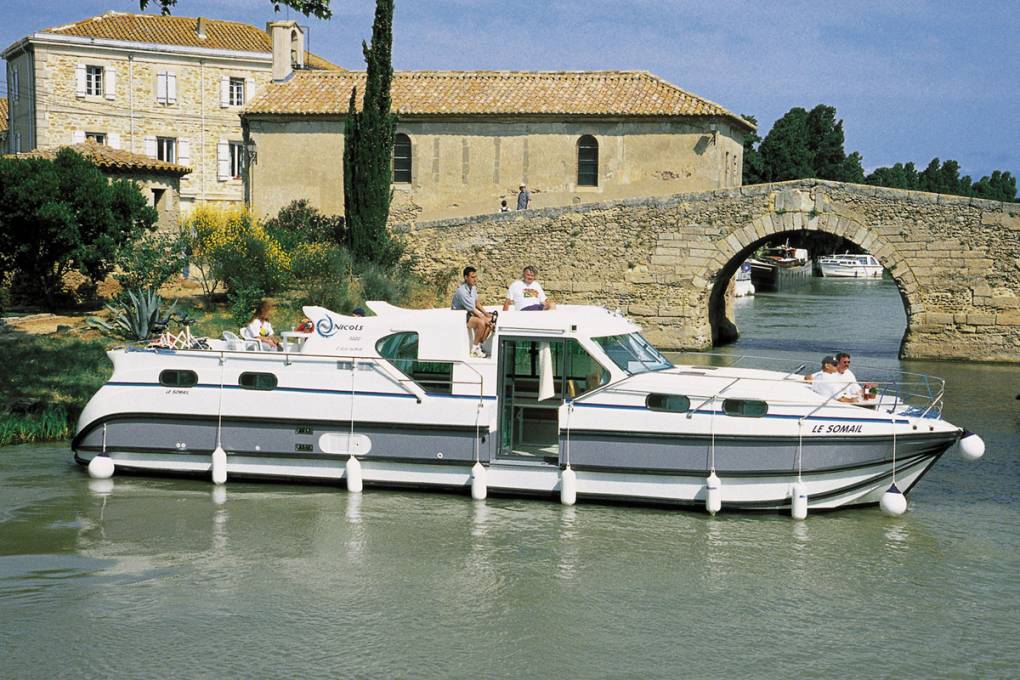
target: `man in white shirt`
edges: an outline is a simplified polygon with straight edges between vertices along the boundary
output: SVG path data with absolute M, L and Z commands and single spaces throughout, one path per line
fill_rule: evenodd
M 538 311 L 555 308 L 554 303 L 548 301 L 543 289 L 535 280 L 537 273 L 536 268 L 529 265 L 523 269 L 522 278 L 513 282 L 508 289 L 503 307 L 504 312 L 509 310 L 512 304 L 514 311 Z
M 857 399 L 868 399 L 873 398 L 870 388 L 874 386 L 868 383 L 863 387 L 858 383 L 854 373 L 850 369 L 851 358 L 849 354 L 842 352 L 835 355 L 837 362 L 837 371 L 841 381 L 848 383 L 846 394 Z
M 846 390 L 848 386 L 846 380 L 838 373 L 836 356 L 827 356 L 822 359 L 821 371 L 809 376 L 812 390 L 827 399 L 834 397 L 836 401 L 847 403 L 855 403 L 858 399 L 847 394 Z

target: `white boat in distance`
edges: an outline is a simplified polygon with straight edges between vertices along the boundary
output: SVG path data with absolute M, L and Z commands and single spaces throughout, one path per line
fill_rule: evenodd
M 817 259 L 820 272 L 823 277 L 848 278 L 882 278 L 883 268 L 874 256 L 867 254 L 853 255 L 848 253 L 847 254 L 827 256 Z
M 109 471 L 209 475 L 217 482 L 240 478 L 345 483 L 351 492 L 369 486 L 469 489 L 477 499 L 489 492 L 558 497 L 568 505 L 578 498 L 623 500 L 742 509 L 783 509 L 805 494 L 812 509 L 876 504 L 893 481 L 905 494 L 964 432 L 941 418 L 942 381 L 913 375 L 907 382 L 890 383 L 864 406 L 816 395 L 800 374 L 739 366 L 673 365 L 641 336 L 639 327 L 623 316 L 598 307 L 565 305 L 544 312 L 502 312 L 488 344 L 491 357 L 472 358 L 464 312 L 444 309 L 410 310 L 370 301 L 375 317 L 346 317 L 316 306 L 303 308 L 315 332 L 289 334 L 287 352 L 245 351 L 236 343 L 211 340 L 209 349 L 118 348 L 108 352 L 115 370 L 82 412 L 71 448 L 78 463 Z
M 751 265 L 747 262 L 743 262 L 734 277 L 734 293 L 735 297 L 754 296 L 756 291 L 752 280 Z

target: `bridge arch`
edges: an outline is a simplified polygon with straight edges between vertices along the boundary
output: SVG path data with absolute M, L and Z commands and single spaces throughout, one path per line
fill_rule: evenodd
M 734 247 L 733 237 L 741 247 L 721 266 L 713 259 L 697 279 L 706 283 L 701 295 L 707 298 L 706 306 L 713 346 L 737 339 L 737 329 L 726 308 L 726 292 L 728 284 L 742 263 L 765 243 L 807 231 L 815 231 L 841 237 L 875 256 L 883 267 L 891 272 L 900 294 L 909 322 L 900 346 L 910 331 L 909 319 L 912 313 L 922 313 L 923 309 L 918 281 L 911 268 L 900 266 L 905 259 L 894 243 L 885 241 L 879 232 L 853 218 L 840 218 L 831 214 L 817 212 L 813 209 L 801 218 L 799 227 L 790 228 L 774 218 L 775 213 L 766 212 L 747 222 L 734 228 L 732 232 L 717 239 L 713 245 L 723 254 Z

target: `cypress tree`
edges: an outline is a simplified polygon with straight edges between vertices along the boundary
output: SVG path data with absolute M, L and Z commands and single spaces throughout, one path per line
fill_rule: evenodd
M 393 72 L 391 64 L 393 0 L 377 0 L 371 43 L 362 45 L 367 67 L 367 75 L 361 111 L 356 111 L 357 88 L 352 89 L 345 129 L 343 166 L 344 174 L 344 201 L 348 236 L 352 253 L 356 259 L 392 264 L 400 257 L 400 247 L 390 240 L 387 227 L 391 190 L 392 169 L 391 162 L 394 140 L 396 117 L 391 111 L 391 87 Z

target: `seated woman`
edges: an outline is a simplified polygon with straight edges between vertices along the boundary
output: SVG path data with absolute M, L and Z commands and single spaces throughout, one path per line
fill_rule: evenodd
M 282 344 L 279 337 L 275 336 L 269 317 L 274 308 L 274 303 L 266 299 L 261 301 L 257 307 L 254 315 L 242 330 L 242 335 L 248 339 L 258 340 L 262 349 L 280 351 L 282 350 Z

